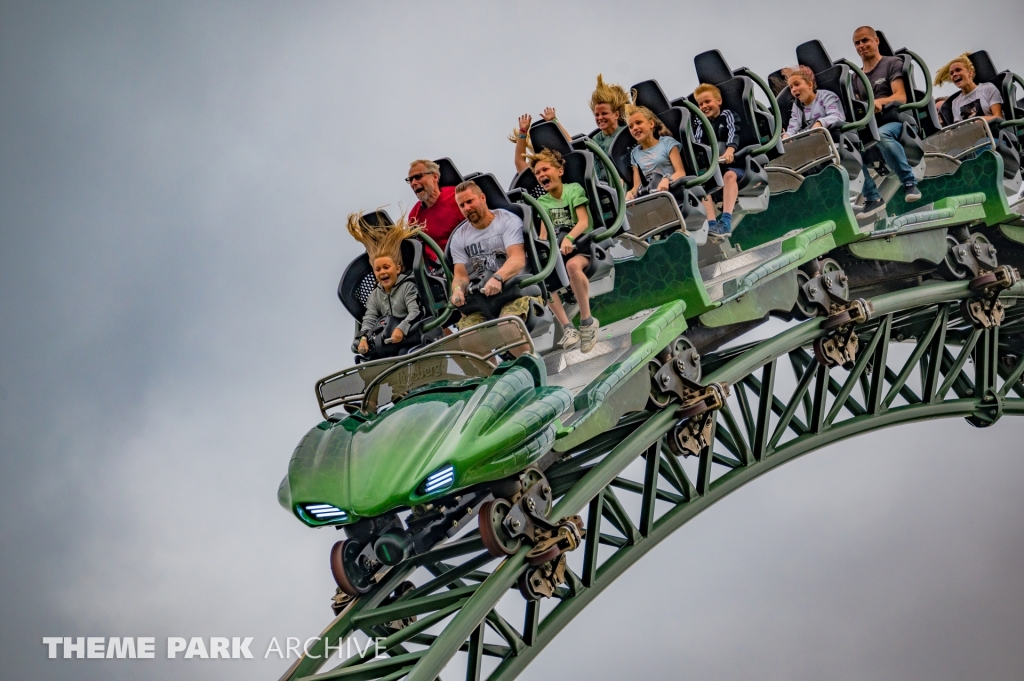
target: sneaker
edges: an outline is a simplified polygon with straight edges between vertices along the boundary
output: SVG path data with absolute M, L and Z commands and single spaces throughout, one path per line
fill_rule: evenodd
M 570 326 L 563 329 L 563 337 L 561 341 L 561 346 L 563 349 L 567 349 L 571 348 L 580 342 L 581 334 L 576 328 Z
M 909 203 L 918 201 L 923 197 L 916 183 L 904 185 L 905 201 Z
M 873 213 L 885 206 L 885 202 L 880 198 L 878 199 L 870 200 L 866 201 L 860 211 L 862 215 Z
M 594 322 L 589 325 L 581 326 L 579 330 L 579 334 L 581 341 L 580 352 L 587 353 L 593 349 L 597 341 L 597 332 L 599 328 L 599 322 L 596 318 L 592 318 Z

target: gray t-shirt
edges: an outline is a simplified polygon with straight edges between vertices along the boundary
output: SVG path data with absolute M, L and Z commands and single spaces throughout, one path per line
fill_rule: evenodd
M 631 165 L 639 168 L 646 182 L 651 182 L 652 173 L 657 173 L 664 177 L 670 178 L 675 171 L 670 158 L 670 153 L 673 148 L 682 149 L 681 144 L 669 135 L 664 135 L 658 139 L 656 144 L 649 149 L 644 149 L 638 145 L 631 151 Z
M 903 62 L 901 58 L 897 57 L 883 56 L 873 70 L 864 72 L 871 84 L 875 99 L 890 97 L 893 93 L 891 83 L 895 80 L 903 80 Z M 860 78 L 854 76 L 853 80 L 855 95 L 862 100 L 866 100 L 866 93 Z
M 465 265 L 470 277 L 479 276 L 485 271 L 496 272 L 504 263 L 507 258 L 507 247 L 524 243 L 522 220 L 510 211 L 495 208 L 493 221 L 485 229 L 478 229 L 467 221 L 463 221 L 455 230 L 449 240 L 450 253 L 454 263 Z
M 991 83 L 983 83 L 976 86 L 974 90 L 966 95 L 961 93 L 956 95 L 952 103 L 952 111 L 953 121 L 957 122 L 971 117 L 992 115 L 992 105 L 1004 103 L 999 90 Z

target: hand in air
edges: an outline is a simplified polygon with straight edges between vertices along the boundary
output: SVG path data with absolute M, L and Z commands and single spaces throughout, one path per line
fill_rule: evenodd
M 519 117 L 519 129 L 520 133 L 525 134 L 529 131 L 532 120 L 532 116 L 529 114 L 524 114 Z
M 368 353 L 369 347 L 367 339 L 364 336 L 360 341 L 357 348 L 358 354 L 364 355 Z
M 662 177 L 657 186 L 657 191 L 661 192 L 668 191 L 670 184 L 670 179 L 666 177 Z
M 490 277 L 482 289 L 485 296 L 492 296 L 502 291 L 502 284 L 496 278 Z
M 458 288 L 452 291 L 451 300 L 452 304 L 458 307 L 462 307 L 465 303 L 465 299 L 464 294 L 461 288 Z
M 563 238 L 560 245 L 560 252 L 564 255 L 569 255 L 573 250 L 575 246 L 568 238 Z
M 731 147 L 726 149 L 725 153 L 720 157 L 720 161 L 727 164 L 731 164 L 733 162 L 735 154 L 733 149 Z
M 391 343 L 396 344 L 401 343 L 404 338 L 404 334 L 400 328 L 396 328 L 391 335 Z
M 551 107 L 546 107 L 543 112 L 542 115 L 545 121 L 553 121 L 556 117 L 556 112 L 555 108 Z

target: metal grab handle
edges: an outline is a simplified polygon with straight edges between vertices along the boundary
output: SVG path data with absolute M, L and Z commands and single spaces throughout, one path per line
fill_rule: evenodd
M 924 75 L 926 86 L 924 96 L 920 102 L 907 102 L 899 106 L 897 110 L 900 111 L 925 109 L 932 98 L 932 89 L 933 87 L 931 75 L 923 59 L 910 50 L 904 49 L 903 53 L 909 55 L 913 61 L 918 63 Z M 913 83 L 905 83 L 904 85 L 908 92 L 908 101 L 909 99 L 909 92 L 913 87 Z
M 588 138 L 583 141 L 588 149 L 595 154 L 606 170 L 608 176 L 612 181 L 616 191 L 619 208 L 613 224 L 597 235 L 593 237 L 594 242 L 600 242 L 612 237 L 620 230 L 625 218 L 625 192 L 624 184 L 613 162 L 597 144 Z M 627 130 L 619 134 L 627 134 Z
M 845 132 L 862 128 L 868 125 L 875 114 L 874 107 L 874 96 L 870 81 L 862 69 L 846 58 L 839 61 L 852 69 L 861 81 L 865 88 L 867 95 L 867 110 L 864 118 L 857 121 L 850 122 L 845 124 L 840 127 L 840 132 Z
M 775 96 L 766 82 L 758 75 L 745 66 L 738 70 L 753 80 L 768 97 L 773 117 L 773 133 L 769 141 L 763 145 L 751 151 L 751 155 L 755 156 L 766 153 L 777 145 L 782 133 L 781 129 L 782 121 L 781 111 Z
M 1024 118 L 1018 118 L 1016 119 L 1005 120 L 998 124 L 1000 129 L 1011 127 L 1024 126 Z M 1011 73 L 1012 81 L 1021 85 L 1024 89 L 1024 79 L 1019 75 L 1015 73 Z M 1006 105 L 1011 106 L 1015 106 L 1015 102 L 1007 102 Z M 1011 86 L 1009 94 L 1012 100 L 1013 89 Z
M 719 162 L 719 151 L 717 139 L 715 132 L 709 120 L 697 106 L 688 100 L 683 100 L 683 104 L 693 113 L 697 115 L 702 127 L 707 135 L 711 148 L 711 163 L 708 170 L 686 182 L 684 186 L 688 189 L 697 186 L 702 185 L 711 179 L 718 168 Z M 694 171 L 698 170 L 694 167 Z
M 444 256 L 444 252 L 432 238 L 424 232 L 421 232 L 416 236 L 426 243 L 437 256 L 440 264 L 447 280 L 451 282 L 453 278 L 453 274 L 446 261 Z
M 544 224 L 549 245 L 549 256 L 541 272 L 526 278 L 519 283 L 521 288 L 536 284 L 546 279 L 554 270 L 559 253 L 557 245 L 557 239 L 553 225 L 547 212 L 528 192 L 522 191 L 521 198 L 539 214 Z

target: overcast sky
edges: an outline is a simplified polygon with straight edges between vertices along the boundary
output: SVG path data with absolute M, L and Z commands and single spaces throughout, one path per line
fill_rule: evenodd
M 358 250 L 342 228 L 346 212 L 414 201 L 402 179 L 411 158 L 451 156 L 460 169 L 512 178 L 512 146 L 504 139 L 520 113 L 554 105 L 570 131 L 593 129 L 587 103 L 597 72 L 626 86 L 654 76 L 673 97 L 693 89 L 693 54 L 718 46 L 732 63 L 766 73 L 793 63 L 795 45 L 817 36 L 835 57 L 855 57 L 849 37 L 857 25 L 871 23 L 922 55 L 934 69 L 960 52 L 988 48 L 998 67 L 1024 71 L 1024 6 L 1018 1 L 827 4 L 730 0 L 714 3 L 360 3 L 0 2 L 0 665 L 5 679 L 275 679 L 287 665 L 280 661 L 48 661 L 42 636 L 253 636 L 259 658 L 271 636 L 314 636 L 330 618 L 328 552 L 338 533 L 307 529 L 277 505 L 275 493 L 295 443 L 319 419 L 312 387 L 317 378 L 348 365 L 352 322 L 334 296 L 337 279 Z M 874 679 L 1024 679 L 1024 477 L 1020 422 L 1006 419 L 987 431 L 954 420 L 886 431 L 807 456 L 744 488 L 684 527 L 615 584 L 544 652 L 523 678 Z

